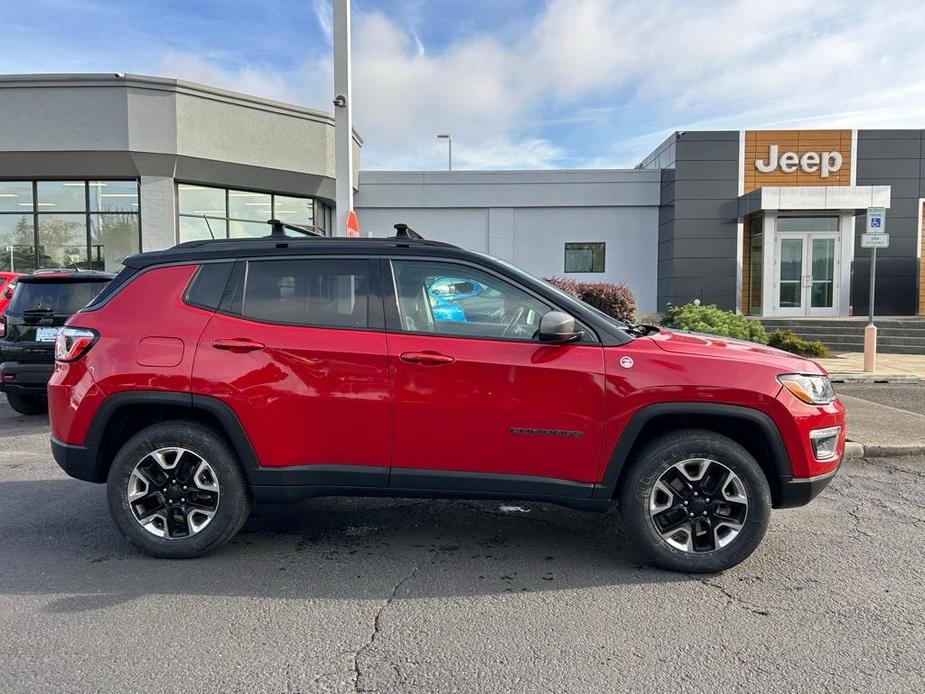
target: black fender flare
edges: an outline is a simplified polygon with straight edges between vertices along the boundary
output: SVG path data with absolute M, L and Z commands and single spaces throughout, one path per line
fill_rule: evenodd
M 778 428 L 767 414 L 749 407 L 736 405 L 695 402 L 654 403 L 638 410 L 627 424 L 615 446 L 601 481 L 594 489 L 592 498 L 613 498 L 621 477 L 627 466 L 629 456 L 644 427 L 655 418 L 665 416 L 708 416 L 748 422 L 758 427 L 762 432 L 769 451 L 773 475 L 769 475 L 768 482 L 775 497 L 780 488 L 793 478 L 790 458 Z
M 116 413 L 123 408 L 138 405 L 161 405 L 205 412 L 216 420 L 230 443 L 243 467 L 249 482 L 252 475 L 259 467 L 256 455 L 243 427 L 235 414 L 228 405 L 216 398 L 175 391 L 125 391 L 108 396 L 100 405 L 95 414 L 86 434 L 84 446 L 99 452 L 106 430 Z M 97 464 L 102 467 L 104 461 L 100 460 Z

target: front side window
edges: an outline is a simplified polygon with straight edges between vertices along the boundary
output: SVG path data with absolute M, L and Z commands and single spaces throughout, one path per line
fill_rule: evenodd
M 240 313 L 247 317 L 275 323 L 325 327 L 354 328 L 368 328 L 369 261 L 362 259 L 295 259 L 248 261 Z
M 395 260 L 392 264 L 401 328 L 406 331 L 483 338 L 499 338 L 529 340 L 535 339 L 541 316 L 550 309 L 546 304 L 525 291 L 494 275 L 468 266 L 453 263 Z
M 565 263 L 564 272 L 569 273 L 603 273 L 605 269 L 605 244 L 601 242 L 594 242 L 590 243 L 565 243 Z

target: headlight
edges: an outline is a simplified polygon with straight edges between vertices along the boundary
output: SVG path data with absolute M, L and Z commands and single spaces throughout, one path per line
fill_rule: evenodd
M 830 379 L 826 376 L 818 375 L 787 374 L 778 376 L 779 382 L 794 395 L 805 403 L 815 405 L 826 405 L 832 403 L 836 398 Z

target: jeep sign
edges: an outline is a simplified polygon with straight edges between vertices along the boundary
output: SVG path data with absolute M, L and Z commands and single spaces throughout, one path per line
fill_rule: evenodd
M 796 152 L 790 151 L 779 153 L 779 145 L 770 145 L 767 160 L 756 159 L 755 166 L 759 172 L 767 174 L 772 173 L 777 170 L 787 174 L 795 173 L 799 169 L 808 174 L 819 172 L 820 177 L 824 179 L 837 172 L 841 169 L 843 162 L 842 154 L 837 151 L 830 151 L 822 152 L 808 151 L 800 155 Z

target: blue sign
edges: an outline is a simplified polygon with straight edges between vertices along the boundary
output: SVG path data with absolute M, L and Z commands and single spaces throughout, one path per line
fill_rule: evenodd
M 880 228 L 882 219 L 878 217 L 874 217 L 870 220 L 871 222 L 871 227 L 874 228 Z

